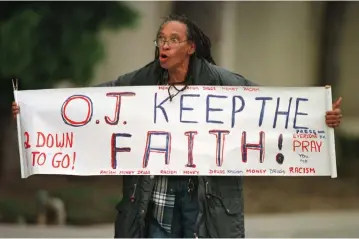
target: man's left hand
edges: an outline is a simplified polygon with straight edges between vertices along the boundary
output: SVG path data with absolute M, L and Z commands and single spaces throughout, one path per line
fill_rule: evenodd
M 328 127 L 330 127 L 334 128 L 339 126 L 341 121 L 342 115 L 340 107 L 340 105 L 342 101 L 342 97 L 340 97 L 337 101 L 333 103 L 332 110 L 326 112 L 326 123 Z

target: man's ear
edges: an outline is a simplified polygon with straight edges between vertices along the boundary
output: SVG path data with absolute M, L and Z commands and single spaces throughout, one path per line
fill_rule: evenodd
M 189 49 L 188 54 L 191 55 L 194 53 L 195 53 L 196 49 L 196 47 L 194 43 L 192 42 L 190 42 L 190 46 Z

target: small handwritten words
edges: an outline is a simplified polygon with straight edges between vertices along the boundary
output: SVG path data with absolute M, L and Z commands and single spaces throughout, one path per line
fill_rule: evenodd
M 303 163 L 307 163 L 309 158 L 310 157 L 304 154 L 298 154 L 300 158 L 300 162 Z
M 116 175 L 119 173 L 115 170 L 101 170 L 100 173 L 102 175 Z M 122 171 L 122 174 L 125 174 L 127 174 L 123 172 L 125 171 Z M 121 175 L 121 172 L 120 173 Z
M 223 175 L 227 172 L 224 170 L 210 169 L 208 173 L 211 175 Z
M 194 171 L 190 170 L 185 170 L 184 169 L 183 174 L 188 175 L 199 175 L 200 172 L 197 170 L 192 170 Z
M 289 169 L 289 173 L 294 174 L 315 174 L 315 168 L 309 167 L 290 167 Z
M 285 175 L 286 171 L 283 169 L 250 169 L 242 170 L 238 169 L 222 170 L 214 169 L 210 169 L 208 172 L 209 175 L 269 175 Z M 151 175 L 151 172 L 149 170 L 145 171 L 139 170 L 115 170 L 112 169 L 108 170 L 101 170 L 100 173 L 102 175 Z M 198 170 L 191 171 L 187 170 L 169 170 L 165 169 L 167 170 L 160 170 L 160 174 L 163 175 L 200 175 L 201 172 Z M 298 168 L 299 172 L 304 172 L 302 169 Z M 295 173 L 294 168 L 291 173 Z
M 256 92 L 260 91 L 260 89 L 256 87 L 243 87 L 244 91 L 255 92 Z
M 242 175 L 245 173 L 241 170 L 227 170 L 227 173 L 230 174 L 235 174 Z
M 315 130 L 307 129 L 303 129 L 299 130 L 299 128 L 293 135 L 293 139 L 292 144 L 293 148 L 293 152 L 299 152 L 297 153 L 308 152 L 321 152 L 321 149 L 323 145 L 322 137 L 320 137 L 321 135 Z
M 149 170 L 137 170 L 137 174 L 140 175 L 150 175 L 151 173 L 151 171 Z
M 114 170 L 110 169 L 112 170 L 100 170 L 100 174 L 103 175 L 149 175 L 151 174 L 150 170 L 119 170 Z
M 160 170 L 160 173 L 163 175 L 177 175 L 177 170 Z
M 59 168 L 64 169 L 71 168 L 73 171 L 75 168 L 76 156 L 76 152 L 64 153 L 62 149 L 67 148 L 73 148 L 74 142 L 74 136 L 73 132 L 59 133 L 53 133 L 37 132 L 33 140 L 28 132 L 25 132 L 24 135 L 25 140 L 24 144 L 24 148 L 30 151 L 31 157 L 31 165 L 39 167 L 49 163 L 52 168 Z M 53 149 L 59 149 L 56 151 Z
M 270 174 L 273 175 L 271 174 L 280 175 L 284 175 L 285 174 L 285 170 L 281 169 L 267 169 L 269 170 L 269 174 Z
M 267 171 L 267 169 L 246 169 L 246 174 L 256 174 L 256 175 L 260 174 L 261 175 L 265 175 Z

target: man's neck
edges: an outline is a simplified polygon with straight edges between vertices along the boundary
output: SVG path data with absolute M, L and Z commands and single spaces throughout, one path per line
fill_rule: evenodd
M 185 82 L 187 73 L 188 72 L 188 68 L 189 62 L 185 62 L 175 69 L 168 70 L 169 77 L 168 80 L 168 84 L 180 84 L 184 82 Z

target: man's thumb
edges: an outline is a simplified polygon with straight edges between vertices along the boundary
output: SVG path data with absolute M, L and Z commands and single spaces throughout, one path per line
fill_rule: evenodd
M 334 109 L 340 108 L 339 107 L 342 101 L 342 97 L 339 97 L 338 100 L 337 99 L 335 103 L 334 101 L 333 108 Z

